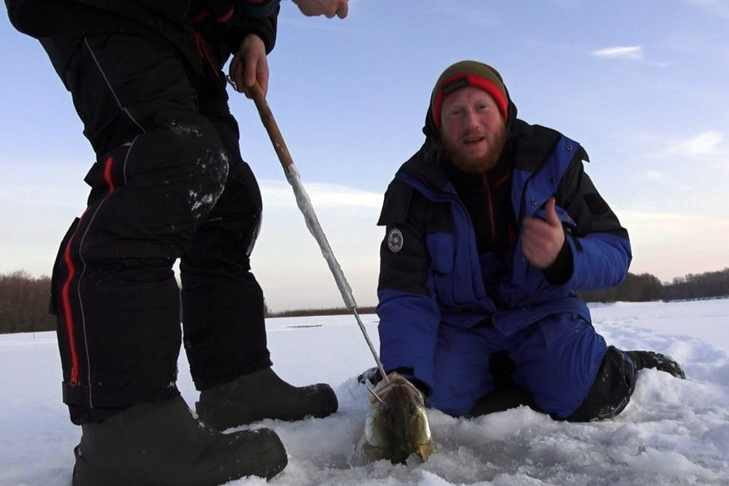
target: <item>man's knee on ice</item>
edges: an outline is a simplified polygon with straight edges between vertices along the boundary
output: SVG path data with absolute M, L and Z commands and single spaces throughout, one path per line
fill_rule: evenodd
M 574 413 L 566 417 L 566 421 L 581 422 L 611 418 L 617 416 L 627 405 L 634 390 L 636 379 L 636 369 L 632 361 L 620 350 L 611 345 L 606 352 L 597 375 L 586 397 Z

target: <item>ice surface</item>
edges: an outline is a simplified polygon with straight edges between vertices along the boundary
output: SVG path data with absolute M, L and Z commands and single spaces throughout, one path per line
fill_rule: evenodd
M 289 453 L 289 466 L 269 483 L 257 478 L 244 478 L 228 485 L 333 485 L 438 486 L 462 484 L 497 485 L 729 485 L 729 299 L 699 302 L 596 305 L 592 309 L 595 326 L 611 344 L 628 349 L 647 348 L 672 355 L 684 365 L 688 380 L 680 380 L 653 370 L 641 370 L 633 399 L 622 414 L 613 420 L 583 424 L 562 423 L 524 407 L 469 420 L 453 418 L 437 411 L 428 411 L 436 450 L 425 465 L 413 459 L 407 465 L 394 466 L 384 460 L 361 467 L 350 467 L 351 456 L 362 429 L 367 408 L 367 392 L 353 377 L 374 364 L 352 316 L 268 319 L 268 340 L 276 372 L 296 385 L 324 381 L 334 384 L 340 403 L 339 413 L 324 419 L 307 419 L 292 423 L 267 420 L 253 425 L 271 427 L 279 433 Z M 66 408 L 61 404 L 60 363 L 54 333 L 0 335 L 0 386 L 3 408 L 0 417 L 0 485 L 68 486 L 73 462 L 72 450 L 81 432 L 68 421 Z M 180 358 L 180 389 L 190 405 L 197 399 L 183 352 Z M 376 316 L 368 315 L 362 317 L 371 336 L 376 340 Z

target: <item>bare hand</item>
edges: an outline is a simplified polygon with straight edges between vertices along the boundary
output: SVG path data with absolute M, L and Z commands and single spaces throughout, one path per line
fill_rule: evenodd
M 294 0 L 302 13 L 307 16 L 315 16 L 324 15 L 329 18 L 332 18 L 335 14 L 340 18 L 346 18 L 348 11 L 348 0 Z
M 529 263 L 540 269 L 544 269 L 550 266 L 556 259 L 564 243 L 565 239 L 564 229 L 556 211 L 556 204 L 554 196 L 548 201 L 545 209 L 546 213 L 546 220 L 529 217 L 524 219 L 521 232 L 522 250 Z
M 248 34 L 241 43 L 239 51 L 234 57 L 230 65 L 229 72 L 230 78 L 234 84 L 237 91 L 246 93 L 246 96 L 250 97 L 246 91 L 256 83 L 258 83 L 265 97 L 268 85 L 269 71 L 264 43 L 261 38 L 254 34 Z

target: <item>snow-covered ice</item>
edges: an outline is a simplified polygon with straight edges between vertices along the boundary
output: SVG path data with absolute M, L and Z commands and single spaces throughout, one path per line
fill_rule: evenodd
M 267 323 L 269 342 L 276 372 L 296 385 L 324 381 L 334 384 L 340 401 L 340 411 L 332 417 L 288 423 L 268 420 L 252 425 L 271 427 L 280 434 L 289 454 L 289 466 L 269 483 L 273 486 L 304 485 L 404 485 L 437 486 L 460 484 L 499 485 L 729 485 L 729 299 L 694 302 L 592 305 L 594 324 L 610 343 L 625 349 L 650 349 L 670 354 L 684 365 L 688 378 L 684 381 L 653 370 L 641 370 L 634 396 L 625 411 L 613 420 L 583 424 L 560 423 L 524 407 L 469 420 L 453 418 L 437 411 L 428 411 L 436 450 L 428 462 L 394 466 L 385 461 L 353 468 L 349 463 L 354 445 L 361 434 L 366 411 L 366 392 L 353 378 L 373 362 L 352 316 L 268 319 Z M 0 419 L 0 485 L 52 486 L 69 484 L 73 460 L 72 449 L 79 439 L 80 430 L 69 422 L 60 395 L 60 365 L 54 333 L 0 336 L 0 388 L 2 396 Z M 180 358 L 179 388 L 190 405 L 197 399 L 183 351 Z M 375 343 L 377 316 L 365 315 L 363 319 Z M 263 479 L 248 478 L 228 483 L 235 486 L 267 484 Z

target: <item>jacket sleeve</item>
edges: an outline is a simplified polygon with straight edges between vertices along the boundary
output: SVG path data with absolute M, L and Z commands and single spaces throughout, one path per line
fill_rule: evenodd
M 195 3 L 199 3 L 203 0 L 5 0 L 10 21 L 17 30 L 31 36 L 38 38 L 82 32 L 85 25 L 79 24 L 81 18 L 89 22 L 97 18 L 103 18 L 103 14 L 110 12 L 129 17 L 146 25 L 154 27 L 155 23 L 154 16 L 179 24 L 184 23 Z
M 565 245 L 558 259 L 568 268 L 566 281 L 562 284 L 577 291 L 604 288 L 614 286 L 622 282 L 626 275 L 632 258 L 631 249 L 627 230 L 621 226 L 619 220 L 599 193 L 585 171 L 581 156 L 573 159 L 559 184 L 557 192 L 557 204 L 566 211 L 576 224 L 566 232 Z
M 18 31 L 35 38 L 48 37 L 73 31 L 73 27 L 77 22 L 77 18 L 87 15 L 88 7 L 80 2 L 70 2 L 66 0 L 5 0 L 8 16 L 11 23 Z
M 243 39 L 249 34 L 256 34 L 262 39 L 265 45 L 267 54 L 271 52 L 275 45 L 277 29 L 277 19 L 280 8 L 280 0 L 236 0 L 234 12 L 230 27 L 226 33 L 225 40 L 232 54 L 237 53 Z
M 380 347 L 380 353 L 384 368 L 387 372 L 400 368 L 412 369 L 413 377 L 422 382 L 428 387 L 432 387 L 434 358 L 440 314 L 429 284 L 429 258 L 425 241 L 425 218 L 426 202 L 404 183 L 395 181 L 388 188 L 378 224 L 386 227 L 385 236 L 380 249 L 380 272 L 378 288 L 378 304 Z

